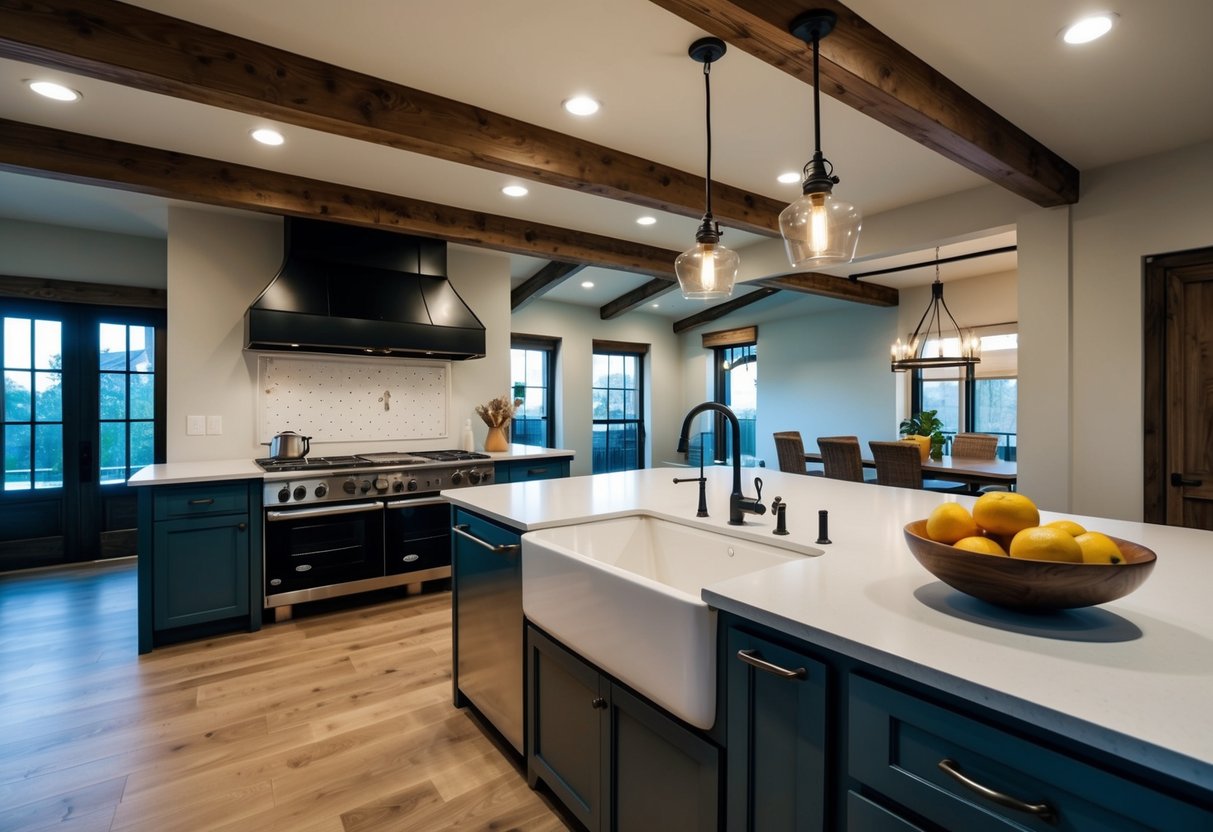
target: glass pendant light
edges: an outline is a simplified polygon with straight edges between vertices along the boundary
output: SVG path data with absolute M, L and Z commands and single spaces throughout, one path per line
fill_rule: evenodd
M 739 254 L 720 244 L 721 233 L 711 211 L 711 117 L 710 66 L 726 52 L 726 45 L 719 38 L 707 37 L 693 42 L 688 51 L 689 56 L 702 64 L 705 84 L 706 110 L 707 161 L 705 179 L 705 197 L 706 209 L 696 236 L 696 245 L 675 259 L 675 271 L 684 299 L 711 299 L 726 298 L 731 295 L 739 265 Z
M 895 372 L 919 369 L 972 366 L 980 362 L 980 339 L 974 332 L 962 330 L 950 312 L 943 298 L 943 286 L 939 274 L 939 250 L 937 246 L 935 261 L 935 279 L 931 287 L 932 297 L 914 331 L 904 343 L 900 338 L 891 347 L 891 370 Z M 945 341 L 943 326 L 944 314 L 950 323 L 949 337 L 954 332 L 956 338 L 948 337 Z M 928 340 L 933 344 L 933 350 L 928 351 Z
M 833 31 L 837 16 L 828 10 L 812 10 L 798 16 L 791 25 L 790 32 L 813 46 L 813 85 L 815 150 L 812 159 L 804 168 L 803 195 L 783 210 L 778 219 L 790 262 L 794 267 L 821 266 L 850 262 L 854 258 L 863 216 L 857 208 L 833 195 L 831 188 L 840 181 L 833 173 L 833 166 L 824 156 L 821 149 L 819 102 L 819 41 Z

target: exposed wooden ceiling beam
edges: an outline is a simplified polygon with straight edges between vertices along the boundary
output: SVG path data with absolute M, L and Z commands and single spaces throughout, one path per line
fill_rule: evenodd
M 835 0 L 822 0 L 790 5 L 783 0 L 653 0 L 651 1 L 731 44 L 808 83 L 812 82 L 812 49 L 788 31 L 793 17 L 810 8 L 830 9 L 839 16 L 835 30 L 820 42 L 821 91 L 1021 196 L 1045 207 L 1076 203 L 1079 197 L 1079 173 L 1073 166 Z
M 0 119 L 0 169 L 122 189 L 168 198 L 284 215 L 317 217 L 338 222 L 377 227 L 501 251 L 623 270 L 673 280 L 676 251 L 550 226 L 204 158 Z
M 810 294 L 869 305 L 886 307 L 897 306 L 899 302 L 899 293 L 897 289 L 833 276 L 809 272 L 793 272 L 748 282 L 749 284 Z
M 556 262 L 550 262 L 517 287 L 511 291 L 511 310 L 515 312 L 562 283 L 585 268 L 585 264 L 575 264 Z
M 699 313 L 674 322 L 673 331 L 677 334 L 714 321 L 730 313 L 777 293 L 778 289 L 762 287 L 756 290 L 711 307 Z
M 39 0 L 39 2 L 0 2 L 0 56 L 65 70 L 136 88 L 257 115 L 360 140 L 374 142 L 460 163 L 696 218 L 703 213 L 704 178 L 463 103 L 353 71 L 114 0 Z M 713 213 L 722 224 L 766 236 L 778 236 L 778 215 L 784 203 L 717 182 L 713 183 Z
M 646 302 L 671 290 L 677 288 L 678 284 L 675 280 L 661 279 L 655 279 L 607 303 L 600 308 L 600 318 L 605 321 L 619 316 L 640 306 Z

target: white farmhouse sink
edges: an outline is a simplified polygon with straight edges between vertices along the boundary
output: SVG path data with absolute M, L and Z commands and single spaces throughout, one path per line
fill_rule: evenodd
M 700 599 L 702 587 L 804 557 L 802 553 L 736 538 L 643 515 L 529 532 L 522 536 L 523 606 L 527 618 L 575 651 L 690 724 L 706 729 L 714 724 L 716 683 L 716 613 Z

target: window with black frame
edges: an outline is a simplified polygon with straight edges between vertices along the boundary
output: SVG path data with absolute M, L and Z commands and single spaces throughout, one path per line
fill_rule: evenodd
M 648 345 L 595 341 L 592 362 L 592 473 L 599 473 L 638 469 L 644 466 L 644 440 L 643 364 Z
M 511 341 L 511 371 L 512 393 L 515 399 L 522 399 L 523 403 L 516 411 L 511 424 L 511 439 L 513 443 L 550 447 L 555 447 L 555 377 L 558 340 L 539 336 L 513 335 Z
M 758 375 L 757 344 L 751 343 L 717 347 L 714 350 L 715 374 L 715 401 L 729 406 L 738 418 L 740 429 L 742 459 L 747 462 L 754 460 L 756 453 L 756 402 Z M 726 419 L 717 418 L 714 433 L 714 458 L 719 459 L 732 459 L 731 430 Z
M 1009 460 L 1016 460 L 1017 436 L 1017 324 L 1010 323 L 980 327 L 975 330 L 981 341 L 981 362 L 972 366 L 914 370 L 912 378 L 911 411 L 916 413 L 926 410 L 935 410 L 944 423 L 944 433 L 950 436 L 962 431 L 992 434 L 999 437 L 998 457 Z M 926 352 L 933 350 L 928 341 Z

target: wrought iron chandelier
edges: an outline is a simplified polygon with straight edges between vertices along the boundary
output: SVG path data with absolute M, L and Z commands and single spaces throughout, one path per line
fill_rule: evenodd
M 935 247 L 935 279 L 931 286 L 931 299 L 915 329 L 904 343 L 900 338 L 891 347 L 891 370 L 895 372 L 919 369 L 972 366 L 980 362 L 980 338 L 971 330 L 963 330 L 949 310 L 943 296 L 943 287 L 939 272 L 939 247 Z M 951 325 L 949 329 L 944 329 L 944 317 Z M 932 344 L 932 349 L 928 351 L 928 343 Z

